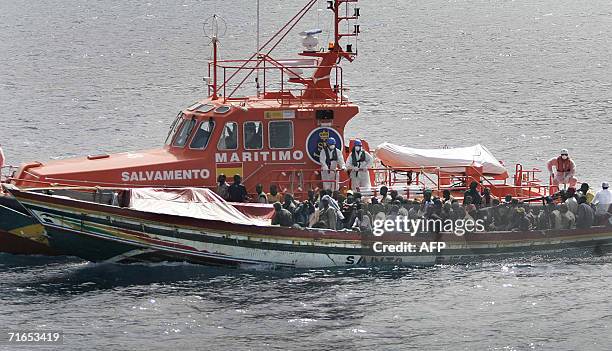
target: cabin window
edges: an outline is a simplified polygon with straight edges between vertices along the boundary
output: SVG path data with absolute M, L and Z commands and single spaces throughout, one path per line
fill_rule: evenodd
M 256 121 L 250 121 L 244 123 L 243 127 L 244 137 L 244 148 L 248 150 L 253 150 L 262 149 L 263 143 L 263 126 L 262 122 Z
M 177 135 L 174 140 L 173 146 L 178 147 L 184 147 L 191 134 L 192 130 L 196 123 L 196 120 L 192 118 L 188 120 L 184 120 L 179 129 L 179 131 Z
M 164 144 L 167 145 L 171 144 L 172 138 L 176 133 L 180 125 L 180 123 L 183 118 L 183 113 L 179 112 L 171 126 Z
M 271 121 L 269 124 L 269 142 L 270 148 L 275 149 L 280 149 L 293 148 L 294 143 L 293 128 L 293 121 Z
M 210 120 L 201 122 L 198 129 L 197 129 L 193 138 L 190 145 L 190 148 L 195 149 L 205 149 L 209 143 L 210 137 L 214 129 L 215 122 L 211 119 Z
M 217 148 L 220 150 L 232 150 L 237 149 L 237 144 L 238 136 L 237 134 L 238 130 L 238 126 L 236 122 L 227 122 L 225 125 L 220 137 Z

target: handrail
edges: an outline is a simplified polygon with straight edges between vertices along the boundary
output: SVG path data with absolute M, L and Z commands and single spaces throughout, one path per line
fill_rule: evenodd
M 343 91 L 345 91 L 343 80 L 343 74 L 342 67 L 335 65 L 318 66 L 317 64 L 306 64 L 314 59 L 308 59 L 300 58 L 281 60 L 276 60 L 265 54 L 261 54 L 257 59 L 235 60 L 231 60 L 217 61 L 217 67 L 222 68 L 223 76 L 223 82 L 219 88 L 222 89 L 221 96 L 225 101 L 231 101 L 244 100 L 244 97 L 233 97 L 234 93 L 242 86 L 242 82 L 234 88 L 227 94 L 226 89 L 235 77 L 235 73 L 239 71 L 249 71 L 249 75 L 254 71 L 263 71 L 263 80 L 262 84 L 264 99 L 266 94 L 277 93 L 281 94 L 279 98 L 281 104 L 290 104 L 294 98 L 299 101 L 300 105 L 304 103 L 304 94 L 306 91 L 315 92 L 320 92 L 324 97 L 319 97 L 315 100 L 334 101 L 337 103 L 344 103 Z M 334 69 L 335 75 L 335 84 L 331 87 L 333 94 L 328 94 L 330 88 L 317 88 L 313 78 L 306 78 L 297 70 L 306 69 L 320 69 L 322 68 Z M 281 76 L 279 82 L 280 90 L 276 91 L 269 91 L 267 88 L 269 82 L 267 77 L 266 72 L 272 70 L 279 71 Z M 291 75 L 290 82 L 302 84 L 306 86 L 305 88 L 289 88 L 285 87 L 285 72 Z M 290 61 L 298 63 L 294 65 L 286 65 L 281 61 Z M 209 61 L 209 73 L 214 63 Z M 297 92 L 296 96 L 284 96 L 284 94 L 292 95 L 292 92 Z M 212 87 L 209 83 L 208 88 L 210 96 Z M 228 72 L 228 70 L 236 70 L 233 74 Z M 299 64 L 301 61 L 305 64 Z M 284 101 L 288 98 L 288 102 Z

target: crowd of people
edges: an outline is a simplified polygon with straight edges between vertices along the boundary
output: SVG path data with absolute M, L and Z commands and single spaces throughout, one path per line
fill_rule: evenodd
M 255 198 L 251 198 L 238 175 L 234 176 L 234 182 L 228 186 L 225 176 L 220 175 L 217 193 L 226 200 L 233 202 L 243 202 L 250 201 L 273 204 L 274 210 L 272 224 L 288 227 L 309 227 L 339 230 L 345 229 L 364 231 L 371 231 L 374 220 L 394 219 L 400 215 L 411 219 L 468 220 L 482 220 L 487 231 L 519 231 L 582 228 L 588 228 L 595 225 L 610 223 L 612 215 L 612 193 L 607 182 L 603 182 L 601 190 L 596 193 L 584 182 L 579 189 L 571 187 L 551 196 L 540 199 L 537 203 L 520 201 L 509 194 L 502 200 L 493 197 L 489 189 L 476 182 L 472 182 L 460 201 L 452 196 L 450 190 L 444 190 L 440 197 L 434 196 L 433 191 L 425 189 L 422 198 L 409 200 L 400 195 L 397 190 L 389 190 L 385 185 L 380 188 L 377 196 L 365 198 L 360 193 L 349 190 L 343 193 L 329 189 L 322 189 L 317 192 L 309 190 L 305 199 L 298 201 L 290 193 L 281 194 L 277 186 L 272 183 L 267 194 L 261 184 L 256 186 Z

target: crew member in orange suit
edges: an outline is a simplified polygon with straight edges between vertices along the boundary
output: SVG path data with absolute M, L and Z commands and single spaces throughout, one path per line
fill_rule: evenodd
M 553 180 L 553 185 L 567 184 L 571 187 L 576 187 L 577 180 L 574 176 L 576 167 L 574 162 L 569 156 L 568 149 L 562 149 L 560 156 L 550 159 L 547 163 L 547 167 L 550 173 Z M 555 171 L 552 169 L 555 168 Z

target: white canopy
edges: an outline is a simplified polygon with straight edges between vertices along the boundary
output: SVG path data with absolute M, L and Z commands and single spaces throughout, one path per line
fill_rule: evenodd
M 447 167 L 440 170 L 450 172 L 464 172 L 466 166 L 477 165 L 483 166 L 483 173 L 489 175 L 503 175 L 507 176 L 507 169 L 491 154 L 487 148 L 479 144 L 471 147 L 440 149 L 418 149 L 401 146 L 385 142 L 377 147 L 375 153 L 377 158 L 385 165 L 392 168 Z
M 241 212 L 210 189 L 194 188 L 167 189 L 155 188 L 136 188 L 130 190 L 130 208 L 141 211 L 212 220 L 219 220 L 236 224 L 242 224 L 263 226 L 270 225 L 270 221 L 262 219 L 250 217 Z

